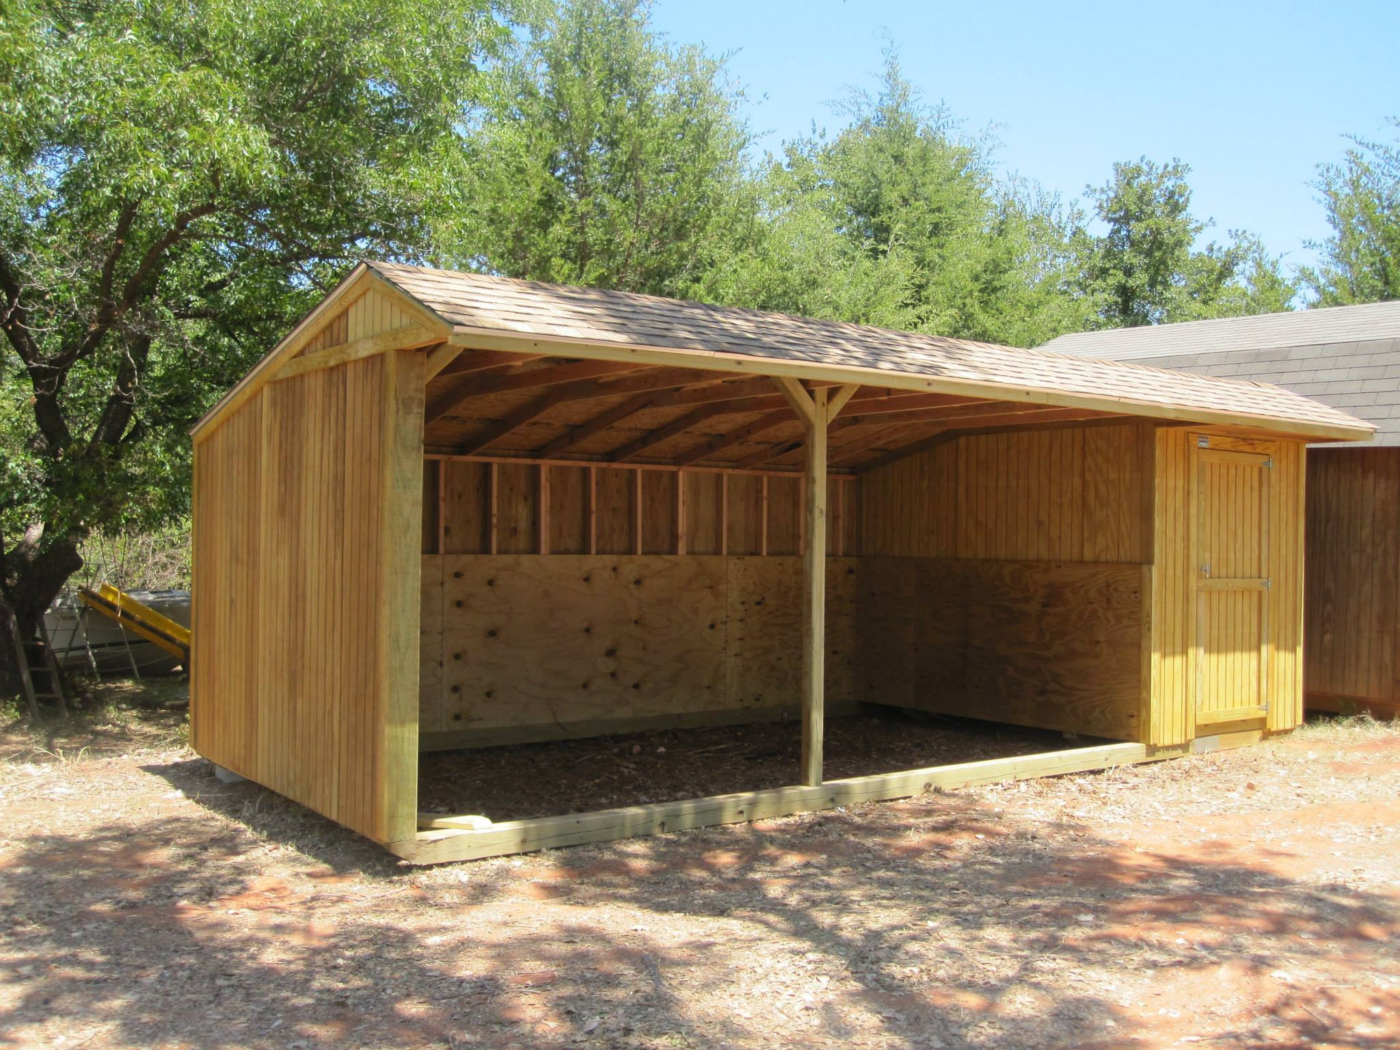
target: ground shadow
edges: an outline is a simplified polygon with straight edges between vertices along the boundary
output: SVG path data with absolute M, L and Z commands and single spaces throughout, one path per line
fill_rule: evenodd
M 36 835 L 11 843 L 0 903 L 10 920 L 6 1001 L 0 1045 L 30 1045 L 33 1031 L 59 1029 L 75 1044 L 230 1050 L 235 1047 L 680 1046 L 868 1045 L 895 1048 L 1122 1046 L 1159 1034 L 1101 975 L 1145 973 L 1162 989 L 1190 989 L 1193 974 L 1212 981 L 1226 964 L 1247 979 L 1315 964 L 1371 972 L 1396 967 L 1400 903 L 1386 895 L 1297 882 L 1225 857 L 1136 852 L 1070 822 L 1010 831 L 1004 814 L 972 795 L 939 795 L 891 804 L 440 869 L 408 870 L 355 836 L 251 785 L 218 786 L 202 762 L 176 762 L 150 770 L 244 827 L 199 812 L 127 828 Z M 1210 1046 L 1302 1045 L 1315 1038 L 1369 1050 L 1396 1045 L 1393 1030 L 1355 1025 L 1354 1016 L 1400 1011 L 1400 998 L 1374 991 L 1296 986 L 1276 980 L 1268 1010 L 1217 1025 Z

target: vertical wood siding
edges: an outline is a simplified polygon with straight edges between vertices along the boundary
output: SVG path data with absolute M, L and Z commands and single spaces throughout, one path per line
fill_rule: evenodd
M 861 553 L 871 556 L 927 557 L 1108 563 L 1142 563 L 1150 560 L 1152 429 L 1140 423 L 1027 432 L 965 436 L 894 462 L 861 477 Z
M 1227 473 L 1208 479 L 1204 494 L 1199 484 L 1198 441 L 1201 433 L 1183 428 L 1161 428 L 1157 433 L 1156 560 L 1152 571 L 1151 690 L 1147 743 L 1166 746 L 1184 743 L 1197 736 L 1197 706 L 1202 696 L 1229 698 L 1212 702 L 1226 708 L 1259 703 L 1260 694 L 1253 683 L 1264 680 L 1268 705 L 1266 728 L 1273 731 L 1293 729 L 1302 718 L 1302 554 L 1305 492 L 1302 443 L 1290 440 L 1266 441 L 1208 434 L 1211 448 L 1265 454 L 1273 458 L 1268 480 L 1268 524 L 1248 516 L 1245 507 L 1263 505 L 1245 491 L 1251 482 L 1242 474 L 1232 488 Z M 1198 578 L 1210 537 L 1202 544 L 1199 500 L 1203 497 L 1239 505 L 1234 512 L 1218 516 L 1213 544 L 1238 571 L 1259 568 L 1244 532 L 1267 533 L 1267 577 L 1265 635 L 1252 653 L 1237 645 L 1232 661 L 1202 660 L 1198 618 Z M 1232 614 L 1244 635 L 1259 617 L 1246 603 L 1225 601 L 1219 615 Z M 1202 675 L 1215 676 L 1203 684 Z
M 1311 449 L 1307 456 L 1306 607 L 1305 664 L 1307 704 L 1326 710 L 1350 710 L 1367 705 L 1382 713 L 1400 713 L 1400 448 Z
M 194 615 L 198 624 L 192 663 L 192 738 L 200 754 L 382 843 L 411 836 L 416 826 L 416 745 L 420 593 L 417 537 L 422 534 L 422 354 L 398 351 L 271 383 L 196 447 Z

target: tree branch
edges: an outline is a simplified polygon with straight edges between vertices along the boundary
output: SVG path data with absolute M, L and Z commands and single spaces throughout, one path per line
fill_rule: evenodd
M 115 323 L 137 302 L 147 282 L 156 271 L 165 252 L 184 238 L 188 226 L 194 221 L 219 210 L 219 204 L 207 202 L 177 214 L 169 230 L 148 247 L 135 271 L 125 284 L 119 301 L 114 302 L 109 299 L 103 302 L 93 323 L 81 343 L 58 354 L 50 363 L 55 368 L 64 369 L 94 353 Z

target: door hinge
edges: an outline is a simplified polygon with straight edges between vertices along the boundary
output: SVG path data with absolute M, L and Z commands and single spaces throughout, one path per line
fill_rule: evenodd
M 1265 468 L 1269 469 L 1273 469 L 1274 463 L 1273 458 L 1267 458 L 1263 464 Z
M 1198 447 L 1209 448 L 1209 435 L 1198 435 L 1197 440 Z
M 1266 578 L 1262 582 L 1262 586 L 1265 590 L 1269 590 L 1271 587 L 1271 579 Z

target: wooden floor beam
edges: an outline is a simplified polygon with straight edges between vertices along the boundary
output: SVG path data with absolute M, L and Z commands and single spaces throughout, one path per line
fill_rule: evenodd
M 419 832 L 416 837 L 388 845 L 392 851 L 418 865 L 477 859 L 812 812 L 862 803 L 910 797 L 929 791 L 1085 772 L 1181 756 L 1193 752 L 1191 744 L 1181 748 L 1151 748 L 1139 743 L 1113 743 L 1033 755 L 991 759 L 830 781 L 818 786 L 794 786 L 590 812 L 503 822 L 472 829 L 441 828 Z

